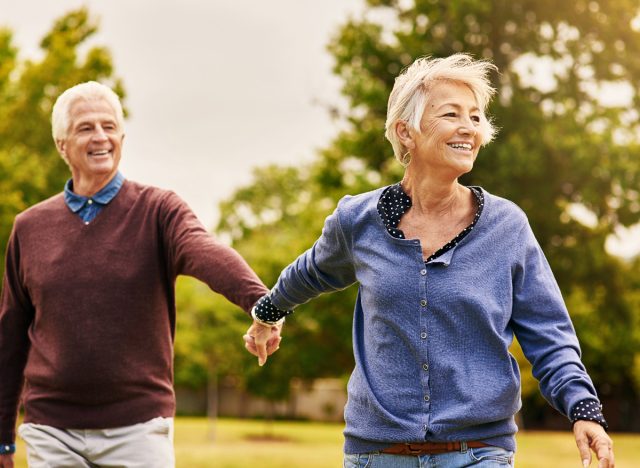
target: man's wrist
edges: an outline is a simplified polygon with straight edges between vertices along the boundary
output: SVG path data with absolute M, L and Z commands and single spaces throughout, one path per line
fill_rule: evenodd
M 16 450 L 15 444 L 13 443 L 2 443 L 4 444 L 0 444 L 0 455 L 14 454 Z

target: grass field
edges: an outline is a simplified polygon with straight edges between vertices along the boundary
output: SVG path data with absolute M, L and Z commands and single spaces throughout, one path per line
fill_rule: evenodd
M 298 422 L 276 422 L 270 425 L 262 421 L 223 419 L 214 424 L 202 418 L 178 418 L 176 422 L 175 445 L 178 468 L 296 468 L 300 467 L 311 468 L 340 467 L 342 460 L 342 425 Z M 578 468 L 582 467 L 571 432 L 522 432 L 518 434 L 518 451 L 516 455 L 516 467 L 521 468 Z M 616 458 L 616 468 L 634 468 L 640 466 L 640 435 L 613 434 Z M 18 440 L 18 454 L 16 458 L 16 468 L 26 468 L 23 444 Z M 592 467 L 598 466 L 594 461 Z

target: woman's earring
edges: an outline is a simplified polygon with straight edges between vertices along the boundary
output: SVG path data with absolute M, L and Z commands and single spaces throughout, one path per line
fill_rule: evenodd
M 403 154 L 400 160 L 401 165 L 406 168 L 410 163 L 411 161 L 411 155 L 409 151 L 407 151 L 407 152 Z

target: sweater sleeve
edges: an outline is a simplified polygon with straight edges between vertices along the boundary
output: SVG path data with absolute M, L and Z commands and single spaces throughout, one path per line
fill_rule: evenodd
M 301 304 L 305 303 L 323 293 L 341 290 L 353 284 L 356 280 L 351 244 L 344 232 L 340 218 L 340 203 L 335 211 L 326 219 L 321 235 L 312 247 L 299 256 L 294 262 L 284 269 L 272 291 L 270 297 L 275 307 L 282 310 L 290 310 Z
M 534 377 L 539 381 L 541 393 L 550 404 L 567 417 L 572 407 L 581 400 L 598 400 L 597 395 L 593 384 L 582 362 L 578 340 L 559 288 L 548 263 L 527 222 L 519 235 L 520 255 L 514 268 L 513 281 L 513 302 L 512 323 L 514 331 L 526 357 L 532 364 Z
M 181 274 L 192 276 L 204 282 L 214 291 L 221 294 L 249 314 L 252 307 L 268 290 L 243 258 L 232 248 L 223 244 L 206 230 L 186 203 L 173 192 L 168 192 L 163 202 L 160 217 L 160 225 L 171 269 L 176 275 Z
M 23 375 L 29 349 L 28 330 L 33 319 L 34 311 L 28 292 L 21 281 L 20 256 L 20 247 L 15 226 L 8 241 L 2 291 L 0 298 L 0 429 L 0 443 L 9 443 L 15 441 L 15 428 L 21 393 L 24 379 Z

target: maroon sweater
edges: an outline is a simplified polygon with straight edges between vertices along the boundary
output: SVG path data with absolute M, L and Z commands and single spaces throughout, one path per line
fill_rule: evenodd
M 14 441 L 16 417 L 22 386 L 25 421 L 65 428 L 88 429 L 130 425 L 160 416 L 173 416 L 175 408 L 173 385 L 173 343 L 176 316 L 174 284 L 178 274 L 194 276 L 248 312 L 255 302 L 268 291 L 244 260 L 232 249 L 216 241 L 204 228 L 184 202 L 172 192 L 126 181 L 118 194 L 88 226 L 66 206 L 61 193 L 17 215 L 9 242 L 0 308 L 0 442 Z

